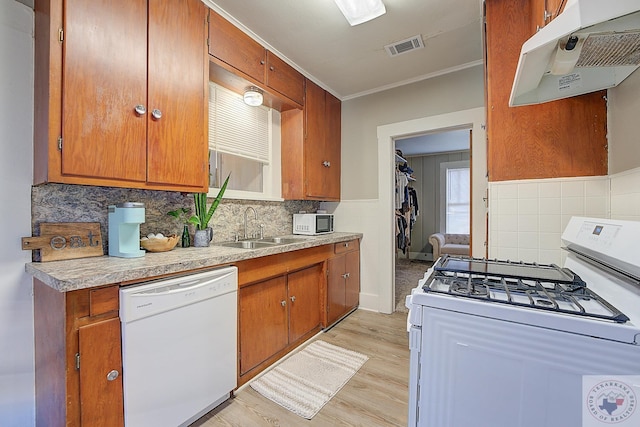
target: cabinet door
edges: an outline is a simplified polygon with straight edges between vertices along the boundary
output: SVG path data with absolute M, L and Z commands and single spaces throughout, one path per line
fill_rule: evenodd
M 205 88 L 208 77 L 205 72 L 206 38 L 206 8 L 200 0 L 149 2 L 149 25 L 148 130 L 148 174 L 147 181 L 151 183 L 183 185 L 206 188 L 208 184 L 208 147 L 205 130 L 205 107 L 206 103 Z M 160 111 L 161 118 L 154 117 L 154 110 Z
M 341 153 L 341 101 L 337 98 L 327 92 L 325 98 L 326 117 L 327 121 L 325 148 L 329 163 L 329 167 L 325 168 L 326 176 L 324 182 L 326 200 L 340 200 Z
M 531 36 L 529 0 L 493 0 L 486 3 L 486 27 L 487 155 L 488 177 L 491 182 L 499 181 L 581 176 L 598 176 L 607 174 L 607 113 L 605 96 L 606 90 L 537 105 L 514 107 L 509 107 L 508 102 L 522 44 Z
M 266 51 L 264 47 L 212 10 L 210 11 L 209 36 L 209 53 L 224 62 L 244 73 L 253 79 L 264 84 L 265 64 L 265 59 Z
M 146 181 L 146 139 L 147 115 L 139 115 L 134 111 L 137 105 L 147 106 L 147 0 L 102 0 L 89 2 L 85 0 L 67 0 L 64 9 L 64 40 L 62 110 L 62 134 L 63 142 L 61 170 L 63 175 L 109 178 L 133 181 Z
M 327 263 L 328 272 L 327 285 L 327 324 L 330 325 L 340 318 L 344 314 L 346 301 L 345 298 L 345 259 L 346 261 L 345 254 L 329 259 Z
M 288 275 L 289 321 L 289 342 L 293 343 L 320 325 L 320 283 L 322 272 L 322 264 L 317 265 Z
M 239 292 L 239 301 L 240 313 L 239 317 L 240 343 L 240 375 L 244 374 L 281 350 L 288 344 L 287 321 L 287 297 L 285 276 L 279 277 L 241 288 Z
M 316 198 L 322 198 L 324 195 L 324 186 L 327 169 L 326 162 L 330 161 L 327 151 L 325 143 L 326 128 L 325 123 L 325 91 L 320 87 L 307 79 L 306 85 L 305 112 L 304 171 L 305 177 L 305 193 L 307 197 Z
M 352 251 L 345 254 L 345 273 L 347 274 L 345 286 L 345 302 L 346 310 L 349 310 L 358 306 L 359 302 L 360 280 L 360 251 Z
M 267 51 L 266 56 L 267 60 L 266 77 L 266 82 L 269 87 L 288 97 L 292 100 L 300 104 L 304 104 L 304 77 L 295 69 L 271 52 Z
M 103 321 L 79 327 L 80 380 L 81 424 L 85 426 L 99 427 L 124 426 L 122 372 L 120 321 L 118 317 Z

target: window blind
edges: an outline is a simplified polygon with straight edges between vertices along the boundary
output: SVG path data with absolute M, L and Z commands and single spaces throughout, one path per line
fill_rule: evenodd
M 269 110 L 265 107 L 252 107 L 245 104 L 242 96 L 210 82 L 209 101 L 209 149 L 259 161 L 266 164 L 270 162 L 269 153 Z

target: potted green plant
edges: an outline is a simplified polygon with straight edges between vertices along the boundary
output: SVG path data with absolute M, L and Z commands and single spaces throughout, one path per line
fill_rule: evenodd
M 209 244 L 213 236 L 213 231 L 208 225 L 223 196 L 227 186 L 231 174 L 229 174 L 220 189 L 211 206 L 207 210 L 207 193 L 194 193 L 195 214 L 189 218 L 188 222 L 196 226 L 196 232 L 194 236 L 194 246 L 203 247 L 209 246 Z

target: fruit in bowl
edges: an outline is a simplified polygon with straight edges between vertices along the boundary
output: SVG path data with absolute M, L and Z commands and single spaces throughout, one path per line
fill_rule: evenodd
M 146 250 L 150 252 L 163 252 L 172 250 L 176 245 L 179 239 L 179 237 L 175 234 L 165 236 L 161 233 L 153 234 L 155 233 L 151 233 L 146 236 L 141 238 L 140 241 L 141 246 Z

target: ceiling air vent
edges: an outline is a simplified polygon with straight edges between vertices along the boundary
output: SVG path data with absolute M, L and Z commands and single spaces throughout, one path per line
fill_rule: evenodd
M 390 44 L 385 46 L 385 49 L 389 55 L 389 56 L 393 57 L 405 53 L 418 49 L 424 48 L 424 43 L 423 43 L 421 35 L 417 35 L 407 39 Z

